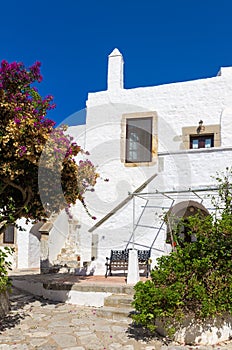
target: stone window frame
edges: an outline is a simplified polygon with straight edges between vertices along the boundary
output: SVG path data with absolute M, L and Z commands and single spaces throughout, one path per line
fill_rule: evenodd
M 208 150 L 216 147 L 220 147 L 221 145 L 221 129 L 219 124 L 214 124 L 216 125 L 202 125 L 201 127 L 197 126 L 182 127 L 182 137 L 184 149 L 192 150 L 196 151 L 196 149 L 191 149 L 190 146 L 190 138 L 191 136 L 195 136 L 214 135 L 214 146 L 209 148 L 197 148 L 202 151 L 204 150 Z
M 3 246 L 16 247 L 17 237 L 17 230 L 15 226 L 16 225 L 12 225 L 14 228 L 14 242 L 6 242 L 8 243 L 4 242 L 5 231 L 4 233 L 3 231 L 1 235 L 0 233 L 0 246 Z
M 121 154 L 120 153 L 121 162 L 127 167 L 149 166 L 156 164 L 158 155 L 158 123 L 157 112 L 153 111 L 149 111 L 151 112 L 142 112 L 126 113 L 122 115 L 121 126 L 121 148 L 120 146 Z M 152 134 L 151 155 L 151 161 L 147 162 L 137 162 L 133 163 L 129 162 L 127 164 L 126 159 L 126 132 L 127 120 L 129 119 L 133 119 L 137 118 L 140 119 L 144 118 L 148 118 L 151 117 L 152 119 Z

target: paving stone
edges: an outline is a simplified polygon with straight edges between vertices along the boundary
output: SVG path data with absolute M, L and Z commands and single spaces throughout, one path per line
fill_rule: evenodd
M 48 326 L 49 328 L 64 327 L 69 327 L 70 321 L 68 320 L 54 320 L 50 322 L 49 321 Z
M 119 332 L 117 333 L 122 332 L 120 333 L 125 332 L 126 332 L 127 329 L 124 327 L 116 325 L 115 325 L 111 327 L 113 332 Z
M 57 344 L 63 348 L 68 347 L 72 347 L 76 345 L 77 345 L 77 341 L 75 336 L 67 334 L 57 334 L 52 336 L 52 337 L 56 342 Z
M 19 344 L 15 345 L 17 344 L 7 345 L 3 344 L 1 345 L 0 346 L 0 350 L 27 350 L 29 349 L 27 345 L 23 344 Z
M 36 331 L 34 331 L 30 333 L 26 333 L 26 335 L 28 335 L 30 337 L 36 338 L 36 337 L 40 338 L 43 337 L 45 338 L 49 336 L 50 334 L 51 336 L 51 332 L 42 332 L 38 331 L 38 332 Z
M 97 350 L 98 348 L 102 350 L 102 340 L 98 338 L 96 334 L 94 333 L 88 335 L 82 336 L 77 340 L 79 340 L 81 345 L 90 350 L 90 349 Z
M 59 334 L 73 334 L 74 332 L 73 326 L 71 325 L 70 325 L 67 327 L 68 326 L 64 327 L 60 326 L 55 328 L 55 329 L 50 328 L 53 333 L 55 332 Z
M 83 331 L 75 332 L 75 334 L 78 338 L 79 337 L 90 335 L 92 334 L 92 331 L 88 330 Z
M 99 323 L 97 321 L 93 326 L 93 328 L 97 331 L 106 332 L 106 333 L 111 331 L 111 327 L 108 325 L 97 324 Z
M 121 350 L 122 349 L 122 345 L 119 343 L 113 343 L 109 345 L 109 350 Z
M 29 329 L 30 327 L 30 325 L 26 324 L 21 324 L 20 326 L 20 330 L 23 331 L 25 331 Z
M 78 332 L 87 331 L 89 331 L 89 327 L 87 326 L 81 326 L 83 327 L 78 327 Z M 75 329 L 77 330 L 77 326 Z M 75 326 L 74 325 L 74 327 L 75 327 Z
M 0 335 L 0 341 L 1 339 L 0 350 L 1 350 L 1 346 L 2 346 L 8 343 L 12 340 L 12 337 L 2 335 L 1 333 Z
M 74 347 L 64 348 L 64 350 L 87 350 L 85 348 L 81 346 L 76 346 L 78 347 Z
M 0 332 L 0 350 L 105 350 L 191 350 L 232 350 L 232 343 L 231 341 L 215 346 L 197 346 L 199 347 L 179 345 L 175 343 L 171 343 L 166 345 L 156 338 L 152 339 L 146 339 L 140 329 L 127 326 L 120 318 L 116 320 L 100 318 L 96 316 L 96 309 L 92 308 L 54 302 L 54 304 L 40 298 L 31 297 L 27 296 L 27 304 L 21 303 L 23 297 L 20 291 L 18 300 L 16 290 L 13 295 L 14 297 L 13 307 L 9 315 L 11 320 L 7 317 L 4 330 Z
M 47 341 L 46 339 L 42 338 L 33 338 L 35 339 L 30 339 L 30 345 L 34 346 L 32 347 L 37 347 L 41 345 L 46 343 Z
M 57 350 L 57 345 L 50 345 L 44 344 L 41 346 L 39 346 L 35 349 L 38 350 Z
M 78 337 L 80 338 L 79 339 L 82 345 L 83 343 L 84 345 L 87 344 L 87 345 L 95 341 L 97 342 L 98 340 L 97 336 L 95 335 L 97 334 L 92 333 L 86 334 Z

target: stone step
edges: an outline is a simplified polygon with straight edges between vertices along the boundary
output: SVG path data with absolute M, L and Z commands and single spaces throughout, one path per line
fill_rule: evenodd
M 133 300 L 133 296 L 132 294 L 120 293 L 116 293 L 118 294 L 113 294 L 105 299 L 104 302 L 104 306 L 101 308 L 96 310 L 96 313 L 98 317 L 105 318 L 113 320 L 118 320 L 129 323 L 129 322 L 131 322 L 130 314 L 135 311 L 134 310 L 131 304 Z
M 123 307 L 128 306 L 126 307 L 131 307 L 131 304 L 133 300 L 133 296 L 131 296 L 127 294 L 114 294 L 106 298 L 105 299 L 104 304 L 105 306 L 118 307 Z
M 130 317 L 130 314 L 135 311 L 134 310 L 132 307 L 119 307 L 103 306 L 102 308 L 96 309 L 96 315 L 101 318 L 106 318 L 110 320 L 117 320 L 121 322 L 125 322 L 129 323 L 132 321 Z

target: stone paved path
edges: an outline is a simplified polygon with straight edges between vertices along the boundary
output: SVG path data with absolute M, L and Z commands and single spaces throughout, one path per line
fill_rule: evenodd
M 62 349 L 69 350 L 152 350 L 191 350 L 195 349 L 202 350 L 223 350 L 225 349 L 232 350 L 232 342 L 225 344 L 212 347 L 198 347 L 182 346 L 174 344 L 164 344 L 161 339 L 155 338 L 151 340 L 146 338 L 139 328 L 134 328 L 130 323 L 130 319 L 127 323 L 120 321 L 115 321 L 98 318 L 94 308 L 82 307 L 68 304 L 51 302 L 14 289 L 11 297 L 12 301 L 12 309 L 10 314 L 2 320 L 0 320 L 0 350 L 58 350 Z

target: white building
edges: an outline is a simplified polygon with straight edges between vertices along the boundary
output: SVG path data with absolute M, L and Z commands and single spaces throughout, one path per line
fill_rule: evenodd
M 86 124 L 69 128 L 69 132 L 83 148 L 89 151 L 91 161 L 96 165 L 102 178 L 108 178 L 110 182 L 98 181 L 95 192 L 86 195 L 86 202 L 91 214 L 97 217 L 96 221 L 91 220 L 79 202 L 73 209 L 73 220 L 68 220 L 66 213 L 61 213 L 48 228 L 41 226 L 44 258 L 51 265 L 63 262 L 79 271 L 100 275 L 105 273 L 105 258 L 110 255 L 111 249 L 120 250 L 134 246 L 137 249 L 151 249 L 153 265 L 157 257 L 170 252 L 172 246 L 166 242 L 167 228 L 163 221 L 164 214 L 173 205 L 176 215 L 191 215 L 199 207 L 204 213 L 209 210 L 210 204 L 204 189 L 210 189 L 216 185 L 213 177 L 217 171 L 222 171 L 232 163 L 232 143 L 231 139 L 232 125 L 232 67 L 222 68 L 216 77 L 150 87 L 123 89 L 123 57 L 116 48 L 109 56 L 108 69 L 108 86 L 106 91 L 89 93 L 86 105 L 87 109 Z M 39 236 L 38 232 L 27 235 L 23 232 L 18 235 L 18 268 L 39 267 Z M 24 253 L 20 253 L 22 249 L 22 234 L 23 240 Z M 43 235 L 46 230 L 49 235 Z

